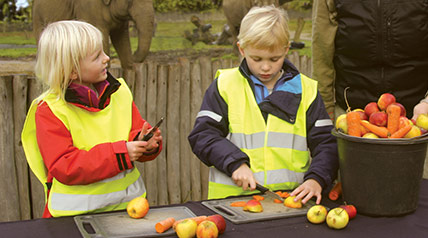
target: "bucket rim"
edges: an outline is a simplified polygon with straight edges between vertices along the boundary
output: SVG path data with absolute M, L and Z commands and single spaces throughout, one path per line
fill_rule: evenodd
M 371 144 L 379 144 L 400 145 L 404 145 L 417 144 L 428 143 L 428 133 L 426 133 L 420 136 L 411 138 L 397 138 L 393 139 L 387 138 L 367 138 L 351 136 L 337 130 L 337 129 L 333 128 L 331 132 L 335 137 L 349 141 L 356 142 Z

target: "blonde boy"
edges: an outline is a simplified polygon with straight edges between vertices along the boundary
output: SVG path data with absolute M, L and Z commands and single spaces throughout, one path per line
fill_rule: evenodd
M 337 147 L 335 139 L 330 132 L 333 127 L 317 89 L 316 82 L 301 74 L 286 58 L 289 47 L 289 34 L 286 16 L 284 11 L 273 6 L 253 7 L 242 20 L 238 41 L 238 48 L 244 59 L 238 68 L 219 70 L 214 81 L 208 89 L 206 93 L 189 139 L 193 151 L 206 165 L 210 166 L 209 191 L 208 198 L 219 198 L 256 193 L 255 186 L 259 183 L 273 190 L 294 190 L 291 194 L 305 203 L 315 195 L 317 203 L 320 203 L 322 189 L 330 185 L 335 178 L 338 167 Z

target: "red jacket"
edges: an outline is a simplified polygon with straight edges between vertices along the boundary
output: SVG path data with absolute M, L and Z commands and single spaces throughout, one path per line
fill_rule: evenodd
M 38 106 L 36 113 L 36 121 L 37 139 L 41 154 L 48 171 L 48 190 L 53 177 L 65 184 L 72 185 L 81 185 L 93 183 L 116 175 L 121 172 L 134 166 L 129 157 L 127 152 L 126 141 L 120 141 L 109 143 L 103 143 L 95 146 L 88 151 L 80 150 L 73 146 L 71 134 L 61 121 L 55 116 L 47 104 L 42 101 Z M 135 140 L 138 136 L 145 121 L 141 116 L 138 109 L 133 102 L 132 115 L 132 127 L 127 140 L 131 141 Z M 108 79 L 110 83 L 98 98 L 106 98 L 102 108 L 108 105 L 110 95 L 116 91 L 121 84 L 109 74 Z M 78 100 L 67 90 L 66 96 L 66 100 L 74 105 L 90 111 L 98 111 L 103 109 L 91 107 Z M 153 160 L 160 152 L 163 146 L 161 142 L 157 151 L 149 155 L 144 155 L 138 160 L 140 162 Z M 43 218 L 52 217 L 47 208 L 46 204 Z M 117 154 L 124 154 L 125 161 L 117 159 Z M 71 98 L 76 99 L 73 103 Z

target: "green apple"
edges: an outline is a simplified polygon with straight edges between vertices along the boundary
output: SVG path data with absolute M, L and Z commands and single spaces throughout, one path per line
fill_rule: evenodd
M 326 219 L 327 214 L 327 210 L 324 206 L 320 205 L 313 205 L 307 212 L 307 218 L 310 222 L 314 224 L 318 224 L 323 223 Z
M 326 219 L 326 220 L 328 227 L 335 229 L 342 229 L 346 227 L 349 221 L 349 216 L 345 209 L 338 207 L 336 207 L 328 212 Z
M 417 126 L 424 129 L 424 130 L 428 130 L 428 114 L 419 114 L 416 120 L 416 126 Z
M 196 236 L 197 224 L 193 219 L 185 219 L 177 224 L 175 229 L 176 233 L 179 238 L 189 238 L 194 237 Z
M 370 132 L 365 134 L 361 137 L 366 138 L 380 138 L 375 134 Z

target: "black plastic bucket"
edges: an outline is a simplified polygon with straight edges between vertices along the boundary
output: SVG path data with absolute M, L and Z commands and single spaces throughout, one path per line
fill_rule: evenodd
M 420 184 L 423 172 L 425 158 L 427 151 L 428 135 L 422 137 L 409 139 L 374 139 L 354 137 L 344 134 L 333 129 L 332 134 L 337 138 L 340 168 L 340 177 L 342 184 L 343 197 L 347 204 L 353 204 L 357 209 L 358 213 L 373 216 L 394 216 L 403 215 L 415 211 L 418 203 Z

